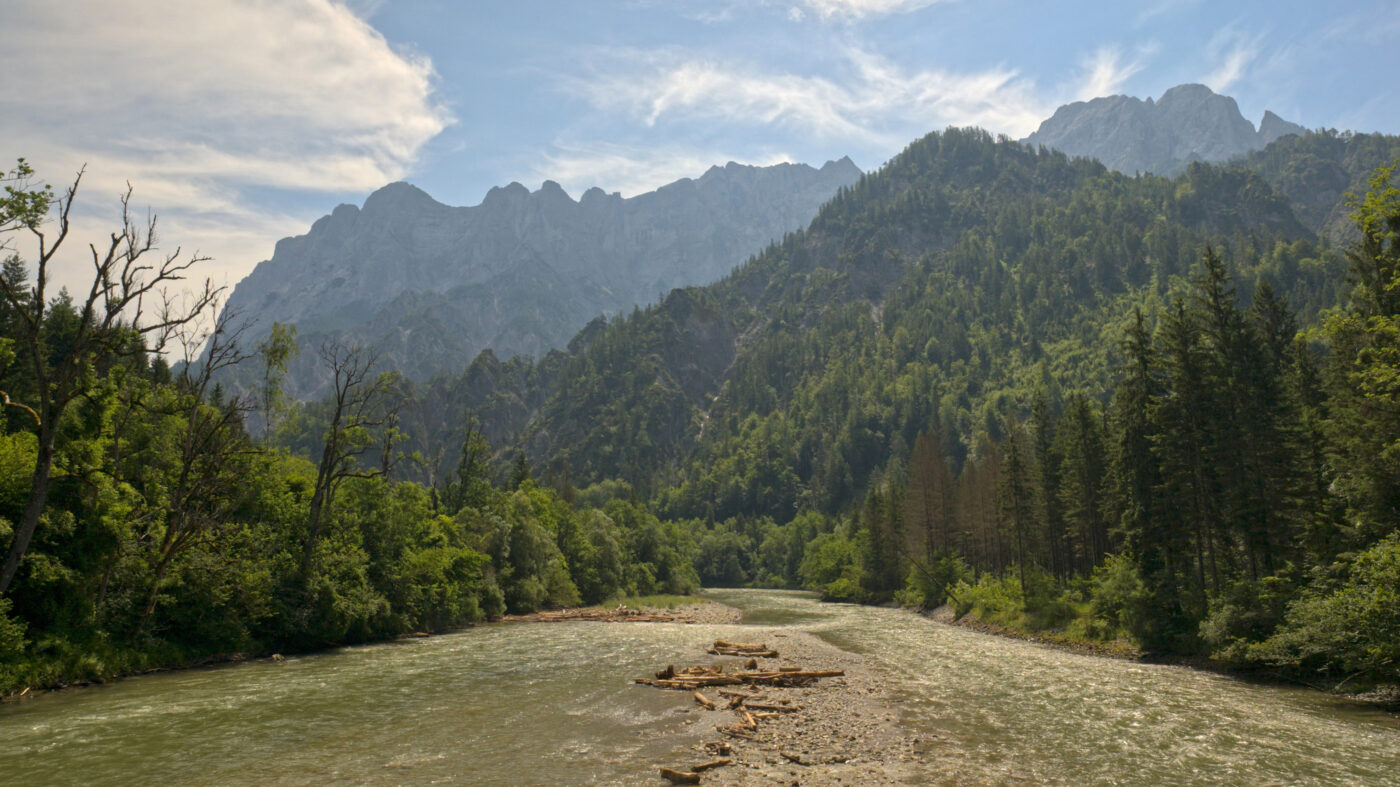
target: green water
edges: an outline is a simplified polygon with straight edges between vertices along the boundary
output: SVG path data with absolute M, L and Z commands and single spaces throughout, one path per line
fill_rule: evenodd
M 567 623 L 484 626 L 454 634 L 270 662 L 148 676 L 0 705 L 0 784 L 655 784 L 656 763 L 688 763 L 698 737 L 683 695 L 630 685 L 630 680 L 668 664 L 699 660 L 700 646 L 717 637 L 741 639 L 742 626 Z M 808 630 L 901 676 L 899 699 L 905 723 L 926 742 L 931 780 L 1152 784 L 1400 784 L 1400 727 L 1392 717 L 1339 702 L 1316 692 L 1252 685 L 1190 670 L 1089 658 L 939 625 L 897 610 L 818 604 L 806 595 L 765 591 L 716 591 L 716 598 L 746 609 L 746 622 Z

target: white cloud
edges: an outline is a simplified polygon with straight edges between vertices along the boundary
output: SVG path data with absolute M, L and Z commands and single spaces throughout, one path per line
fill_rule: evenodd
M 698 177 L 711 167 L 732 160 L 757 166 L 766 166 L 793 161 L 786 153 L 765 152 L 755 156 L 731 156 L 716 150 L 695 148 L 685 145 L 640 148 L 603 142 L 560 143 L 536 170 L 536 177 L 558 181 L 576 200 L 587 189 L 595 186 L 630 197 L 686 177 Z
M 1199 81 L 1218 93 L 1224 93 L 1243 77 L 1260 53 L 1264 35 L 1260 34 L 1252 36 L 1240 33 L 1232 27 L 1226 27 L 1213 36 L 1207 47 L 1207 57 L 1216 64 L 1211 71 L 1202 77 Z
M 943 0 L 800 0 L 801 4 L 822 19 L 860 19 L 871 17 L 913 12 L 935 4 Z
M 965 73 L 938 69 L 908 70 L 877 54 L 851 46 L 839 48 L 842 62 L 839 75 L 823 76 L 774 73 L 749 65 L 677 52 L 606 52 L 608 62 L 598 67 L 591 79 L 565 78 L 567 85 L 599 109 L 621 112 L 650 127 L 679 124 L 776 125 L 799 131 L 816 139 L 894 151 L 918 134 L 950 125 L 975 125 L 1020 137 L 1032 131 L 1051 107 L 1037 97 L 1033 82 L 1021 78 L 1015 69 L 1001 68 Z
M 1161 0 L 1155 4 L 1147 6 L 1140 10 L 1134 24 L 1134 28 L 1140 28 L 1161 16 L 1175 13 L 1198 5 L 1201 0 Z
M 305 228 L 309 217 L 265 206 L 268 189 L 317 193 L 364 192 L 406 175 L 425 144 L 453 121 L 449 112 L 434 98 L 434 70 L 427 59 L 398 51 L 347 6 L 330 0 L 212 0 L 66 1 L 9 0 L 0 32 L 0 69 L 11 76 L 12 87 L 0 95 L 0 133 L 11 153 L 28 157 L 48 181 L 60 186 L 85 161 L 89 169 L 79 203 L 101 228 L 127 181 L 136 186 L 134 205 L 151 205 L 161 216 L 164 237 L 217 257 L 210 275 L 235 281 L 271 253 L 271 240 Z M 361 13 L 373 13 L 376 1 L 356 3 Z
M 1118 46 L 1105 46 L 1100 48 L 1081 62 L 1082 75 L 1075 100 L 1083 101 L 1098 97 L 1117 94 L 1125 81 L 1143 69 L 1145 65 L 1144 58 L 1147 53 L 1141 51 L 1138 57 L 1128 62 L 1123 62 L 1123 52 Z

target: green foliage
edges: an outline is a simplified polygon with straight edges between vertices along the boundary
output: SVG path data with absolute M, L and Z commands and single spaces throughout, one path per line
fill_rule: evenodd
M 1345 578 L 1335 583 L 1322 583 L 1307 590 L 1288 606 L 1284 625 L 1266 640 L 1251 647 L 1249 656 L 1271 663 L 1308 671 L 1324 671 L 1333 675 L 1354 676 L 1363 675 L 1373 680 L 1400 680 L 1400 535 L 1392 535 L 1358 555 L 1347 569 Z
M 1145 605 L 1147 600 L 1146 589 L 1138 572 L 1137 565 L 1128 554 L 1108 555 L 1100 566 L 1095 567 L 1091 580 L 1090 606 L 1094 618 L 1104 623 L 1112 632 L 1122 632 L 1141 640 L 1146 636 L 1149 622 Z
M 32 230 L 37 229 L 55 201 L 53 190 L 49 185 L 37 186 L 33 184 L 34 171 L 24 158 L 19 158 L 14 168 L 0 175 L 0 183 L 4 183 L 4 195 L 0 197 L 0 233 L 21 227 Z
M 0 538 L 12 540 L 43 445 L 54 445 L 52 492 L 0 616 L 3 685 L 70 680 L 233 653 L 318 647 L 449 628 L 511 613 L 652 594 L 688 594 L 702 585 L 807 586 L 831 600 L 941 605 L 1006 627 L 1104 643 L 1130 636 L 1148 649 L 1383 678 L 1393 676 L 1400 492 L 1400 195 L 1383 169 L 1355 205 L 1356 243 L 1346 257 L 1308 231 L 1332 214 L 1300 201 L 1319 180 L 1353 178 L 1358 163 L 1390 142 L 1302 138 L 1235 169 L 1195 165 L 1176 179 L 1119 176 L 1094 163 L 993 139 L 982 131 L 952 130 L 918 140 L 883 169 L 837 195 L 806 231 L 788 235 L 714 287 L 676 291 L 657 306 L 593 324 L 567 350 L 536 361 L 481 355 L 462 376 L 419 388 L 381 380 L 356 419 L 334 400 L 290 408 L 270 447 L 246 440 L 237 396 L 193 389 L 135 342 L 86 372 L 45 444 L 22 408 L 10 408 L 0 440 Z M 83 311 L 62 296 L 45 305 L 43 348 L 60 359 L 83 329 Z M 188 458 L 185 438 L 227 414 L 228 463 Z M 20 403 L 42 392 L 34 376 L 0 348 L 0 388 Z M 7 229 L 22 226 L 39 203 L 6 191 Z M 239 481 L 204 498 L 189 494 L 189 472 Z M 286 361 L 285 342 L 263 349 L 266 395 Z M 13 303 L 0 310 L 0 342 L 21 336 Z M 393 464 L 402 440 L 419 449 L 416 468 Z M 18 292 L 26 272 L 12 259 L 0 274 Z M 278 406 L 264 396 L 265 421 L 276 422 Z
M 959 585 L 973 580 L 973 571 L 966 561 L 961 555 L 948 553 L 938 557 L 931 567 L 911 566 L 906 580 L 902 605 L 929 608 L 939 607 L 950 600 L 952 589 Z
M 853 539 L 839 532 L 819 534 L 808 546 L 804 557 L 800 565 L 799 574 L 804 587 L 821 592 L 825 599 L 841 601 L 858 601 L 864 599 L 864 592 L 861 588 L 864 578 L 864 572 L 860 560 L 861 549 L 860 538 Z

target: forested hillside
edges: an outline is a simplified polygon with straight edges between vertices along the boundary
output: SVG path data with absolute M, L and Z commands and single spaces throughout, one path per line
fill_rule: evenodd
M 928 136 L 832 201 L 806 231 L 789 235 L 717 286 L 674 292 L 663 304 L 584 332 L 569 349 L 534 366 L 479 359 L 464 379 L 426 389 L 431 411 L 442 412 L 452 389 L 500 440 L 501 460 L 524 455 L 561 489 L 597 484 L 651 498 L 662 516 L 692 521 L 702 582 L 808 585 L 839 598 L 944 601 L 1022 626 L 1076 627 L 1077 636 L 1132 639 L 1153 648 L 1259 662 L 1322 665 L 1303 645 L 1305 607 L 1364 580 L 1350 562 L 1396 528 L 1394 510 L 1342 491 L 1386 487 L 1370 475 L 1339 485 L 1355 439 L 1329 403 L 1349 398 L 1361 414 L 1375 405 L 1354 401 L 1337 349 L 1339 322 L 1355 281 L 1384 279 L 1384 264 L 1360 263 L 1315 234 L 1325 213 L 1298 211 L 1264 176 L 1303 192 L 1308 170 L 1333 178 L 1374 161 L 1392 138 L 1317 135 L 1284 141 L 1308 157 L 1329 149 L 1330 169 L 1268 149 L 1251 167 L 1193 166 L 1175 179 L 1121 176 L 1093 163 L 956 130 Z M 1372 258 L 1386 254 L 1384 196 L 1372 197 Z M 1371 446 L 1368 474 L 1383 473 L 1382 447 Z M 1380 573 L 1386 557 L 1372 555 L 1358 565 Z M 1329 666 L 1356 667 L 1356 653 Z
M 324 406 L 324 427 L 300 456 L 249 435 L 244 423 L 255 411 L 277 424 L 291 406 L 280 387 L 293 347 L 285 335 L 252 345 L 212 315 L 221 292 L 207 283 L 190 298 L 151 308 L 161 288 L 179 286 L 200 260 L 155 248 L 154 219 L 142 224 L 130 211 L 107 245 L 98 246 L 93 287 L 77 295 L 49 290 L 55 256 L 70 239 L 69 215 L 82 177 L 57 194 L 22 161 L 4 176 L 0 228 L 5 258 L 0 280 L 0 382 L 5 429 L 0 438 L 0 539 L 8 548 L 0 581 L 0 692 L 98 679 L 149 669 L 381 639 L 416 631 L 434 631 L 543 607 L 601 602 L 622 595 L 689 592 L 698 587 L 687 534 L 675 523 L 662 523 L 637 501 L 621 499 L 568 500 L 531 482 L 527 468 L 494 485 L 484 438 L 467 441 L 464 461 L 437 487 L 402 482 L 397 452 L 365 461 L 368 449 L 394 445 L 396 413 L 405 399 L 400 377 L 375 370 L 363 348 L 326 347 L 335 394 Z M 253 395 L 234 397 L 218 387 L 219 372 L 238 365 L 261 383 Z M 181 347 L 205 357 L 174 372 L 158 350 Z
M 812 587 L 835 599 L 943 604 L 1006 626 L 1317 675 L 1396 679 L 1400 437 L 1399 192 L 1383 168 L 1346 207 L 1300 207 L 1292 198 L 1359 175 L 1394 139 L 1321 135 L 1277 143 L 1243 166 L 1193 165 L 1176 178 L 1122 176 L 1096 163 L 962 129 L 930 134 L 829 202 L 806 230 L 786 235 L 717 285 L 672 291 L 660 304 L 590 326 L 539 362 L 482 353 L 463 374 L 418 386 L 376 368 L 365 349 L 329 343 L 308 361 L 322 366 L 333 395 L 302 406 L 286 398 L 281 380 L 296 350 L 283 332 L 248 347 L 226 322 L 200 327 L 201 307 L 134 324 L 125 310 L 190 259 L 122 276 L 155 255 L 138 225 L 115 239 L 107 274 L 84 300 L 45 291 L 47 255 L 71 198 L 39 187 L 23 164 L 10 174 L 0 225 L 6 233 L 3 388 L 9 405 L 0 478 L 9 557 L 0 587 L 0 646 L 6 686 L 52 683 L 236 653 L 359 641 L 480 620 L 498 613 L 727 584 Z M 207 362 L 170 369 L 155 351 L 170 330 L 206 352 Z M 249 397 L 233 397 L 215 384 L 220 366 L 236 364 L 259 383 Z M 1336 211 L 1355 214 L 1348 245 L 1329 241 Z M 274 428 L 256 438 L 243 427 L 252 412 Z

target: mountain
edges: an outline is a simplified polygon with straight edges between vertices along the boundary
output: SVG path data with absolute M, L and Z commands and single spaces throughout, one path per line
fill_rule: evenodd
M 1400 137 L 1376 133 L 1371 134 L 1327 130 L 1284 138 L 1262 150 L 1254 152 L 1238 163 L 1257 173 L 1292 202 L 1295 214 L 1311 231 L 1337 244 L 1344 244 L 1358 238 L 1348 194 L 1365 194 L 1368 190 L 1368 182 L 1378 167 L 1400 160 Z
M 482 355 L 462 374 L 420 388 L 401 425 L 425 456 L 438 447 L 436 478 L 455 465 L 464 414 L 474 412 L 505 459 L 523 451 L 543 477 L 566 478 L 579 487 L 620 478 L 676 517 L 770 516 L 784 522 L 800 510 L 840 511 L 852 504 L 892 457 L 905 456 L 919 431 L 938 429 L 955 463 L 974 453 L 980 434 L 998 440 L 1007 417 L 1026 412 L 1037 388 L 1055 398 L 1074 391 L 1101 398 L 1110 389 L 1117 348 L 1135 306 L 1157 316 L 1192 277 L 1208 244 L 1222 252 L 1244 298 L 1265 281 L 1307 321 L 1342 298 L 1345 262 L 1297 219 L 1292 202 L 1249 168 L 1195 163 L 1175 178 L 1121 175 L 1094 161 L 993 139 L 979 130 L 952 130 L 918 140 L 879 171 L 840 191 L 804 231 L 791 234 L 718 283 L 678 290 L 645 311 L 592 324 L 567 347 L 536 362 Z
M 1126 173 L 1149 172 L 1165 175 L 1177 174 L 1193 161 L 1222 162 L 1253 152 L 1284 136 L 1305 134 L 1305 129 L 1266 110 L 1258 130 L 1242 116 L 1234 99 L 1216 94 L 1204 85 L 1188 84 L 1170 88 L 1157 100 L 1117 95 L 1063 105 L 1024 142 L 1057 149 L 1072 155 L 1097 158 L 1110 168 Z
M 237 285 L 228 302 L 228 312 L 252 327 L 244 338 L 255 342 L 275 322 L 295 324 L 303 351 L 288 375 L 288 392 L 301 399 L 324 393 L 327 380 L 313 349 L 329 338 L 370 347 L 380 354 L 381 366 L 421 380 L 443 372 L 457 373 L 486 347 L 503 357 L 542 354 L 565 343 L 592 318 L 650 303 L 673 288 L 713 282 L 755 252 L 805 224 L 839 187 L 858 181 L 862 173 L 847 157 L 818 169 L 798 163 L 759 167 L 731 163 L 629 199 L 590 188 L 576 201 L 550 180 L 533 193 L 518 183 L 492 189 L 478 207 L 447 207 L 408 183 L 393 183 L 371 194 L 361 207 L 345 204 L 314 223 L 307 234 L 279 241 L 272 256 Z

